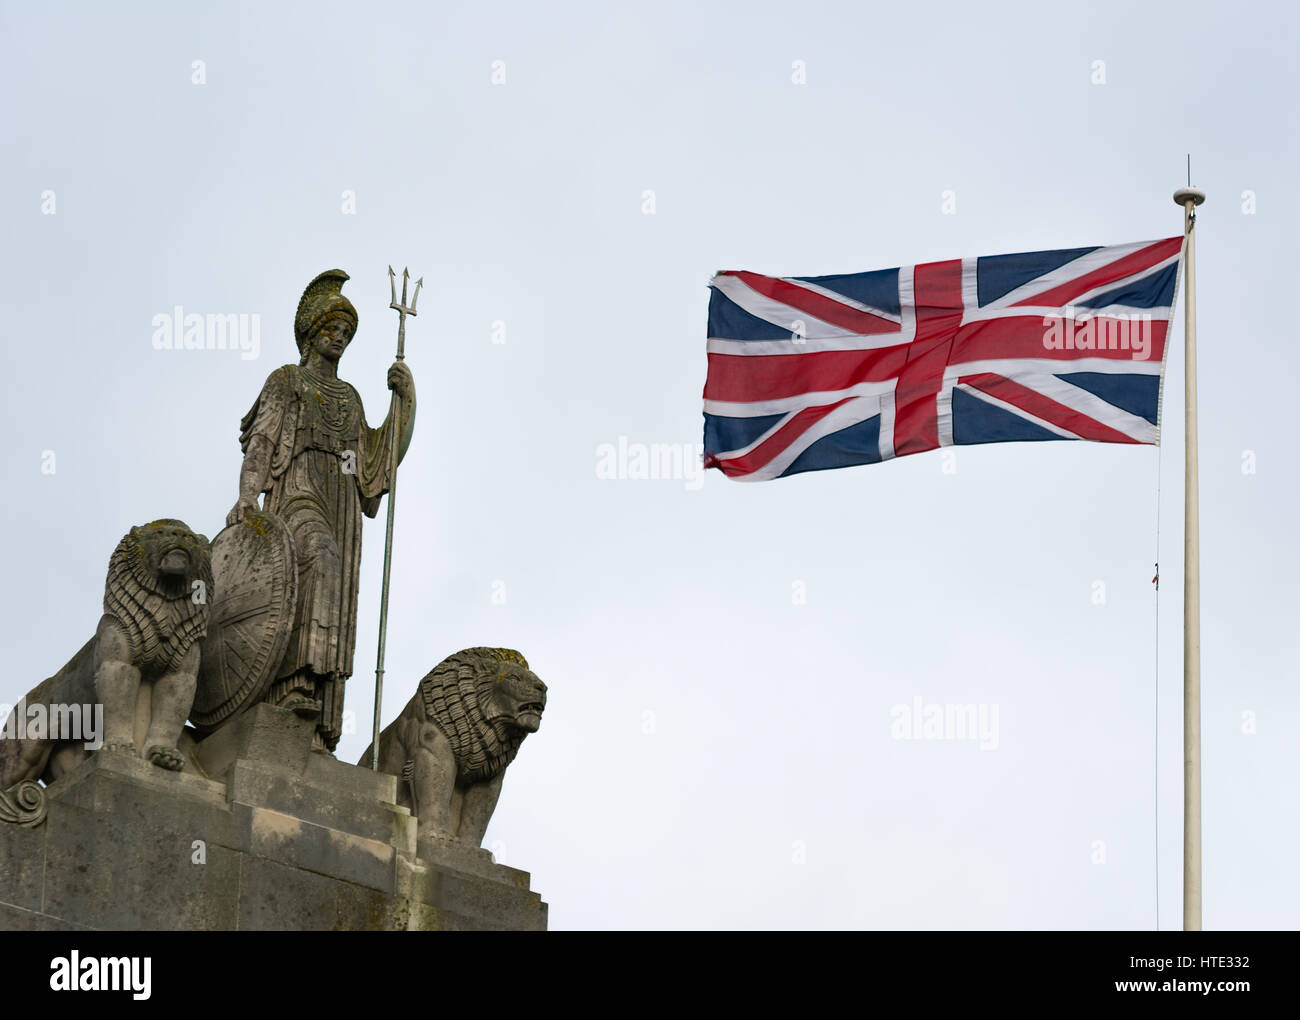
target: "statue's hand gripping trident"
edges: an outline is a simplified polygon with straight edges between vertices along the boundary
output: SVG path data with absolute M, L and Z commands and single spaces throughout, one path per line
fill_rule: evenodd
M 379 771 L 379 757 L 382 695 L 395 504 L 402 400 L 404 394 L 409 397 L 413 389 L 410 371 L 404 362 L 405 322 L 407 316 L 415 317 L 419 291 L 423 283 L 422 276 L 417 282 L 408 307 L 407 300 L 409 273 L 405 267 L 402 274 L 403 284 L 400 303 L 396 291 L 396 275 L 390 265 L 389 269 L 391 297 L 390 307 L 399 312 L 399 326 L 396 359 L 388 374 L 388 384 L 393 393 L 390 465 L 386 532 L 378 638 L 371 766 L 375 771 Z

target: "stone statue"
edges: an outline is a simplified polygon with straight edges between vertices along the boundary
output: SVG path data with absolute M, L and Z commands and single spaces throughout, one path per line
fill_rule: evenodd
M 470 647 L 431 670 L 397 719 L 375 737 L 361 768 L 334 758 L 343 727 L 344 689 L 353 667 L 363 519 L 389 497 L 376 675 L 382 677 L 390 575 L 396 470 L 412 439 L 416 395 L 402 345 L 422 287 L 389 269 L 391 306 L 398 314 L 397 360 L 386 373 L 393 400 L 379 428 L 370 428 L 356 389 L 338 377 L 338 362 L 357 331 L 358 312 L 341 292 L 348 274 L 332 269 L 310 281 L 298 302 L 293 329 L 301 361 L 271 371 L 242 424 L 238 498 L 212 542 L 173 518 L 133 527 L 110 556 L 100 622 L 93 636 L 62 669 L 34 688 L 0 726 L 0 930 L 546 930 L 548 909 L 524 872 L 500 863 L 480 848 L 508 769 L 526 735 L 539 729 L 548 691 L 516 650 Z M 198 866 L 217 847 L 216 871 Z
M 249 511 L 257 510 L 259 494 L 267 493 L 263 510 L 282 519 L 293 539 L 297 577 L 296 601 L 288 644 L 265 699 L 318 721 L 314 748 L 332 753 L 341 735 L 345 684 L 352 671 L 361 547 L 361 515 L 375 517 L 381 497 L 390 489 L 392 431 L 397 430 L 399 460 L 405 454 L 412 434 L 416 399 L 412 375 L 404 362 L 395 362 L 388 371 L 388 386 L 400 397 L 400 422 L 390 412 L 379 429 L 368 427 L 357 390 L 337 376 L 337 364 L 357 330 L 357 309 L 340 293 L 348 274 L 332 269 L 316 277 L 303 292 L 295 318 L 295 337 L 302 360 L 273 371 L 240 427 L 244 456 L 238 501 L 227 517 L 227 525 L 239 523 Z
M 499 797 L 504 774 L 527 734 L 538 731 L 546 699 L 546 685 L 530 670 L 522 654 L 509 648 L 469 648 L 446 658 L 420 681 L 419 689 L 400 714 L 380 735 L 380 770 L 406 780 L 399 784 L 399 803 L 418 817 L 418 841 L 452 840 L 479 847 Z M 368 747 L 359 764 L 369 764 L 371 751 Z
M 179 520 L 163 519 L 130 529 L 110 557 L 103 604 L 104 612 L 94 636 L 61 670 L 31 691 L 14 712 L 31 713 L 35 705 L 47 724 L 39 728 L 26 727 L 25 720 L 10 719 L 0 742 L 0 791 L 26 781 L 52 782 L 87 757 L 96 738 L 109 748 L 143 756 L 156 765 L 169 770 L 182 770 L 185 761 L 177 746 L 194 699 L 201 641 L 207 629 L 212 582 L 209 543 Z M 65 732 L 74 709 L 103 705 L 103 733 Z

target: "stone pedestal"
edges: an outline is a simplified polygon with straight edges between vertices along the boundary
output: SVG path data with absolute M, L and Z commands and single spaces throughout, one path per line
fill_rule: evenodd
M 207 740 L 182 747 L 191 755 L 184 771 L 175 774 L 121 753 L 100 751 L 47 789 L 48 818 L 35 829 L 0 823 L 0 929 L 479 930 L 546 930 L 547 906 L 529 887 L 529 873 L 495 864 L 485 850 L 456 845 L 416 847 L 416 819 L 395 803 L 397 779 L 310 752 L 312 725 L 287 711 L 261 704 Z

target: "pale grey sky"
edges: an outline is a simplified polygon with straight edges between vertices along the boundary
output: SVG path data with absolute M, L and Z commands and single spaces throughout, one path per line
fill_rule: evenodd
M 517 646 L 551 688 L 546 718 L 513 766 L 487 840 L 550 902 L 552 928 L 730 927 L 1143 928 L 1155 924 L 1157 807 L 1161 926 L 1180 925 L 1182 306 L 1165 383 L 1163 450 L 1075 443 L 999 444 L 757 484 L 598 478 L 601 444 L 699 443 L 708 277 L 720 267 L 794 276 L 859 271 L 946 258 L 1142 240 L 1178 234 L 1185 153 L 1207 195 L 1199 235 L 1206 927 L 1295 928 L 1300 921 L 1294 795 L 1297 770 L 1295 464 L 1287 449 L 1296 365 L 1281 251 L 1298 226 L 1289 195 L 1297 159 L 1297 10 L 1289 4 L 869 5 L 849 3 L 381 4 L 0 4 L 3 252 L 8 568 L 0 599 L 8 660 L 0 701 L 13 701 L 69 659 L 96 626 L 108 554 L 130 525 L 172 515 L 213 536 L 237 494 L 238 422 L 275 366 L 296 360 L 291 319 L 302 286 L 324 268 L 345 268 L 361 328 L 340 369 L 379 420 L 396 336 L 385 267 L 406 265 L 427 284 L 406 342 L 420 408 L 398 502 L 385 721 L 443 655 L 476 643 Z M 354 761 L 369 740 L 383 517 L 366 525 L 357 653 L 348 704 L 360 723 L 340 752 Z M 261 352 L 154 350 L 152 319 L 180 305 L 188 312 L 259 314 Z M 996 708 L 997 745 L 894 739 L 892 708 L 915 700 Z M 1156 803 L 1156 489 L 1160 463 L 1159 798 Z

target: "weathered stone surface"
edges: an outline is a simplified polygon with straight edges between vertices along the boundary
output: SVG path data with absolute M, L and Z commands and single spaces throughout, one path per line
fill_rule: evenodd
M 250 510 L 242 521 L 219 532 L 212 542 L 213 597 L 208 631 L 202 642 L 199 678 L 190 720 L 199 733 L 211 733 L 263 698 L 288 644 L 297 586 L 294 544 L 286 527 L 276 516 Z
M 539 726 L 547 690 L 517 651 L 477 647 L 448 658 L 428 675 L 388 740 L 383 771 L 337 763 L 331 755 L 342 733 L 344 689 L 352 673 L 363 516 L 374 517 L 412 438 L 416 390 L 402 350 L 407 315 L 405 277 L 399 306 L 398 354 L 386 377 L 394 402 L 379 428 L 370 428 L 356 390 L 337 376 L 337 363 L 357 330 L 357 311 L 341 291 L 348 274 L 330 269 L 307 284 L 293 323 L 300 360 L 272 372 L 242 423 L 239 497 L 214 545 L 173 518 L 134 528 L 112 555 L 99 630 L 65 667 L 27 696 L 39 710 L 67 714 L 67 726 L 0 742 L 0 927 L 344 929 L 469 930 L 510 927 L 545 929 L 546 909 L 522 872 L 496 866 L 478 847 L 496 803 L 502 776 L 523 739 Z M 87 720 L 101 707 L 104 725 L 71 727 L 84 705 Z
M 126 827 L 146 834 L 161 824 L 158 815 L 160 805 L 165 805 L 166 815 L 161 821 L 173 829 L 210 844 L 235 848 L 238 844 L 238 829 L 222 784 L 191 775 L 163 771 L 129 755 L 103 751 L 48 791 L 52 800 L 56 797 L 64 806 L 75 806 L 97 817 L 113 818 Z
M 448 656 L 422 679 L 417 690 L 399 716 L 379 735 L 379 769 L 401 780 L 397 788 L 397 802 L 419 818 L 418 839 L 422 842 L 456 841 L 475 848 L 480 846 L 499 796 L 505 771 L 514 759 L 525 737 L 539 728 L 546 701 L 547 686 L 530 670 L 522 654 L 513 649 L 476 647 Z M 372 762 L 373 744 L 358 762 L 364 766 Z
M 0 902 L 28 910 L 39 911 L 42 906 L 46 829 L 44 825 L 34 829 L 10 825 L 0 836 Z
M 332 795 L 328 788 L 308 783 L 299 777 L 289 776 L 258 763 L 240 761 L 230 770 L 229 795 L 232 805 L 257 805 L 314 824 L 338 830 L 369 839 L 414 850 L 409 812 L 393 804 L 342 795 Z
M 254 855 L 289 865 L 378 889 L 391 889 L 395 848 L 385 842 L 367 839 L 265 809 L 234 805 L 241 824 L 241 848 Z
M 454 840 L 429 837 L 420 841 L 418 857 L 427 863 L 504 883 L 516 888 L 529 889 L 530 873 L 494 862 L 491 852 Z
M 236 916 L 227 890 L 238 885 L 238 857 L 234 850 L 238 831 L 220 785 L 194 776 L 160 770 L 133 756 L 103 751 L 49 790 L 50 814 L 45 826 L 46 861 L 43 873 L 44 914 L 95 928 L 215 929 L 232 927 Z M 196 850 L 202 848 L 202 863 L 196 863 Z
M 98 929 L 210 930 L 234 927 L 235 914 L 229 891 L 238 885 L 239 855 L 214 844 L 206 845 L 204 863 L 196 863 L 194 841 L 204 839 L 197 831 L 178 828 L 163 812 L 151 812 L 149 828 L 142 829 L 138 822 L 84 809 L 52 798 L 44 880 L 44 914 Z
M 224 784 L 190 773 L 153 769 L 139 757 L 105 748 L 95 755 L 93 762 L 85 762 L 59 782 L 58 787 L 47 787 L 47 793 L 68 800 L 109 793 L 112 788 L 104 784 L 111 780 L 128 783 L 134 788 L 154 789 L 169 795 L 214 806 L 225 806 L 227 789 Z M 84 806 L 108 811 L 111 805 L 79 801 Z M 91 778 L 101 781 L 83 787 Z
M 195 755 L 206 775 L 220 774 L 226 783 L 225 794 L 230 803 L 265 808 L 321 826 L 388 843 L 414 853 L 415 823 L 407 809 L 396 805 L 396 780 L 391 776 L 336 761 L 332 756 L 310 752 L 314 724 L 288 710 L 261 703 L 197 745 Z
M 359 767 L 341 761 L 326 755 L 312 754 L 302 775 L 306 781 L 320 787 L 328 789 L 338 795 L 397 804 L 398 778 L 386 773 L 373 771 L 366 762 Z
M 244 861 L 238 900 L 239 929 L 244 930 L 332 930 L 341 928 L 337 900 L 337 883 L 329 878 L 272 861 L 248 856 Z
M 39 912 L 26 910 L 0 902 L 0 930 L 7 931 L 82 931 L 93 930 L 83 926 L 60 920 Z
M 234 758 L 227 770 L 229 784 L 205 778 L 194 771 L 168 772 L 129 754 L 102 751 L 47 789 L 48 817 L 40 827 L 0 826 L 0 930 L 66 929 L 451 930 L 546 929 L 546 905 L 529 889 L 527 873 L 493 864 L 487 852 L 453 842 L 426 844 L 427 861 L 415 858 L 415 819 L 395 804 L 367 799 L 366 794 L 393 794 L 393 778 L 316 755 L 294 767 L 273 767 L 269 732 L 302 745 L 312 736 L 273 718 L 293 713 L 261 705 L 248 715 L 271 713 L 241 746 L 267 751 L 265 760 Z M 353 814 L 339 806 L 365 806 Z
M 311 746 L 315 724 L 289 711 L 260 703 L 198 743 L 194 754 L 199 773 L 214 779 L 224 779 L 235 759 L 268 763 L 293 775 L 304 774 L 312 757 Z
M 437 908 L 444 927 L 457 924 L 458 918 L 471 918 L 474 930 L 506 930 L 541 931 L 547 928 L 547 907 L 537 894 L 507 882 L 495 881 L 443 866 L 432 865 L 425 861 L 398 857 L 398 891 L 413 901 Z
M 132 528 L 112 553 L 105 583 L 102 615 L 93 637 L 58 671 L 22 698 L 7 725 L 15 727 L 0 743 L 0 791 L 23 781 L 53 782 L 77 766 L 101 743 L 137 755 L 167 770 L 182 770 L 186 761 L 177 746 L 193 701 L 199 662 L 199 643 L 209 625 L 207 595 L 212 585 L 209 543 L 179 520 L 167 518 Z M 34 709 L 49 720 L 27 732 L 27 714 Z
M 413 431 L 416 396 L 411 370 L 401 358 L 388 369 L 388 384 L 396 398 L 380 428 L 369 427 L 358 392 L 338 376 L 338 363 L 358 328 L 357 310 L 341 292 L 349 274 L 337 269 L 318 274 L 304 289 L 295 319 L 295 338 L 301 359 L 273 371 L 240 426 L 243 455 L 238 500 L 226 518 L 230 527 L 261 511 L 279 518 L 287 529 L 296 553 L 297 586 L 288 622 L 290 634 L 282 661 L 275 663 L 266 700 L 316 718 L 318 746 L 333 750 L 341 736 L 346 679 L 352 675 L 361 556 L 362 516 L 375 516 L 382 496 L 391 488 L 396 465 L 404 456 Z

